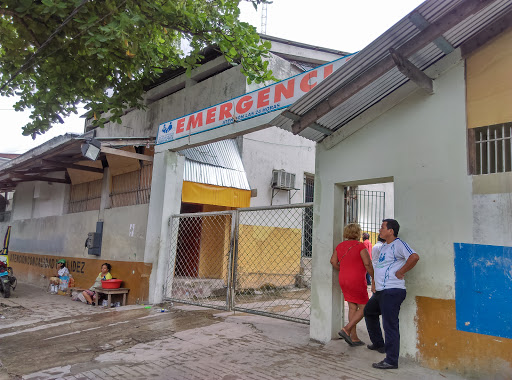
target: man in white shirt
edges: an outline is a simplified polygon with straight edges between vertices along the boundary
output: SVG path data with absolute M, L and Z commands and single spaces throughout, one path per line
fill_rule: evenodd
M 382 247 L 384 242 L 385 242 L 385 239 L 383 239 L 379 236 L 378 235 L 378 240 L 376 244 L 373 246 L 372 251 L 374 254 L 374 256 L 372 256 L 372 262 L 375 267 L 375 261 L 377 261 L 379 257 L 381 248 Z
M 419 255 L 403 241 L 397 237 L 400 227 L 397 221 L 393 219 L 384 219 L 380 228 L 379 235 L 385 242 L 378 253 L 374 253 L 373 259 L 374 271 L 374 279 L 372 279 L 372 287 L 373 295 L 365 307 L 364 314 L 368 332 L 372 344 L 368 348 L 386 354 L 386 358 L 380 362 L 371 364 L 374 368 L 383 369 L 398 369 L 398 362 L 400 342 L 399 327 L 399 315 L 400 307 L 406 296 L 404 275 L 414 267 L 419 259 Z M 381 314 L 385 335 L 385 343 L 383 338 L 379 318 Z

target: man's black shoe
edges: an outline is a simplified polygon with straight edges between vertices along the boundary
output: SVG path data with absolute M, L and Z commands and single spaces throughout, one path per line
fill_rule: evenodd
M 377 363 L 373 363 L 372 366 L 373 368 L 382 369 L 397 369 L 398 367 L 397 365 L 393 365 L 388 363 L 383 360 L 383 361 Z
M 378 347 L 373 344 L 369 345 L 367 345 L 367 348 L 371 350 L 375 350 L 379 352 L 380 353 L 385 353 L 385 348 L 384 346 Z

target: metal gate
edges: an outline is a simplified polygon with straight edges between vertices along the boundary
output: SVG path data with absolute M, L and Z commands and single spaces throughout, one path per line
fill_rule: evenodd
M 345 192 L 344 196 L 345 200 L 345 212 L 344 219 L 345 225 L 349 223 L 357 223 L 360 225 L 363 232 L 367 232 L 370 236 L 371 245 L 376 244 L 380 227 L 385 214 L 385 191 L 378 191 L 358 190 L 357 188 L 349 187 L 345 187 Z
M 239 209 L 239 217 L 237 243 L 237 253 L 234 268 L 234 292 L 233 307 L 237 310 L 301 322 L 309 323 L 310 311 L 311 269 L 311 258 L 304 255 L 304 241 L 307 237 L 304 232 L 304 226 L 309 226 L 312 222 L 312 204 L 302 205 L 265 208 Z
M 235 211 L 226 211 L 224 212 L 194 213 L 173 215 L 170 225 L 170 258 L 168 274 L 163 298 L 175 301 L 226 310 L 231 310 L 231 290 L 232 268 L 236 215 Z
M 312 203 L 304 204 L 240 209 L 231 211 L 208 213 L 180 214 L 172 217 L 170 225 L 170 261 L 165 290 L 165 298 L 174 301 L 227 310 L 235 310 L 264 315 L 305 323 L 309 323 L 311 275 L 311 257 L 305 246 L 310 237 L 308 232 L 312 223 Z

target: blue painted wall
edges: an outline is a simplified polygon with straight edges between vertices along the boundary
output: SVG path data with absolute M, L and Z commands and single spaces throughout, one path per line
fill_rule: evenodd
M 470 244 L 454 243 L 455 253 L 455 279 L 456 301 L 456 326 L 458 330 L 495 336 L 512 339 L 512 247 Z

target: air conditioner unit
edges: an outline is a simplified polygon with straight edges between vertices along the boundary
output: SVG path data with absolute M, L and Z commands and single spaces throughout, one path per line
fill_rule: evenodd
M 285 170 L 273 170 L 272 175 L 272 188 L 290 190 L 295 188 L 295 174 L 286 172 Z

